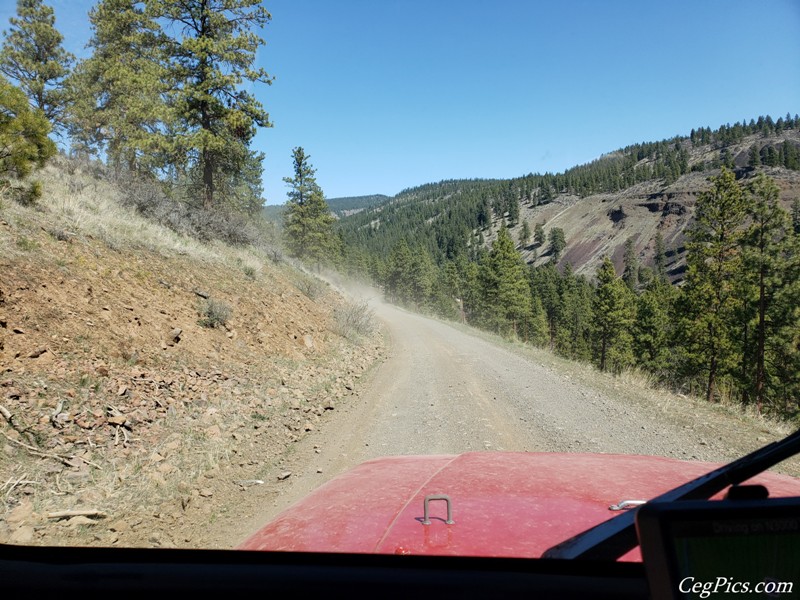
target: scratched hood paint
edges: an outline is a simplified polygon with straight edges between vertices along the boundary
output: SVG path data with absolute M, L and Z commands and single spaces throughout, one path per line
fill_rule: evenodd
M 546 549 L 617 514 L 608 507 L 623 500 L 647 500 L 718 467 L 714 464 L 643 456 L 588 454 L 477 452 L 455 455 L 389 457 L 368 461 L 338 476 L 275 518 L 243 543 L 239 549 L 252 550 L 521 557 L 539 557 Z M 800 480 L 767 472 L 752 480 L 767 486 L 772 497 L 800 495 Z M 431 501 L 431 525 L 422 525 L 424 497 L 433 494 L 447 494 L 452 502 L 454 525 L 445 524 L 445 502 Z M 637 549 L 625 555 L 622 560 L 641 560 Z

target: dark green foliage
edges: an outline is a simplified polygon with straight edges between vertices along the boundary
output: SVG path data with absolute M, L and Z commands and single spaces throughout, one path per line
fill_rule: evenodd
M 713 188 L 698 197 L 694 224 L 688 233 L 687 275 L 684 290 L 683 320 L 682 324 L 686 354 L 685 367 L 688 375 L 706 373 L 705 396 L 710 401 L 716 398 L 719 379 L 732 371 L 735 359 L 733 333 L 730 326 L 733 312 L 740 300 L 734 295 L 736 277 L 741 270 L 741 224 L 744 220 L 746 205 L 744 195 L 732 172 L 723 168 L 721 174 L 711 178 Z
M 56 153 L 55 145 L 48 137 L 50 125 L 41 111 L 32 109 L 22 91 L 0 76 L 0 187 L 9 185 L 9 179 L 22 179 L 29 175 L 33 169 L 42 167 L 48 159 Z M 17 197 L 26 203 L 34 201 L 40 195 L 41 187 L 36 181 L 25 187 L 16 189 Z
M 612 262 L 606 257 L 597 274 L 598 283 L 593 303 L 593 324 L 596 362 L 602 371 L 609 369 L 616 374 L 634 363 L 633 344 L 631 330 L 636 314 L 635 298 L 632 292 L 616 274 Z
M 520 231 L 519 236 L 519 242 L 521 247 L 526 247 L 530 240 L 531 236 L 531 232 L 530 227 L 528 221 L 523 221 Z
M 346 216 L 364 209 L 379 206 L 391 200 L 388 196 L 377 194 L 372 195 L 353 197 L 328 198 L 327 201 L 332 212 L 340 217 Z
M 592 355 L 592 303 L 595 291 L 593 286 L 583 276 L 575 276 L 572 272 L 571 266 L 566 264 L 563 275 L 557 277 L 557 285 L 558 301 L 555 306 L 555 320 L 556 326 L 554 340 L 554 348 L 558 353 L 573 359 L 584 360 L 590 360 Z
M 294 255 L 319 267 L 324 262 L 330 262 L 338 252 L 338 239 L 333 232 L 334 219 L 329 210 L 322 191 L 315 179 L 315 171 L 312 167 L 302 147 L 295 147 L 293 153 L 294 178 L 285 177 L 284 181 L 290 186 L 286 206 L 284 231 L 288 248 Z
M 501 228 L 498 237 L 492 245 L 492 249 L 481 263 L 479 272 L 480 320 L 488 329 L 507 334 L 512 333 L 516 335 L 524 333 L 533 314 L 532 309 L 530 287 L 522 260 L 506 230 Z
M 83 153 L 106 153 L 109 165 L 119 172 L 123 167 L 132 173 L 140 172 L 151 174 L 168 166 L 170 159 L 168 155 L 169 141 L 165 133 L 172 125 L 171 112 L 163 100 L 172 82 L 159 41 L 160 31 L 158 23 L 145 10 L 143 3 L 132 0 L 101 0 L 88 12 L 93 34 L 88 44 L 93 53 L 78 64 L 68 81 L 74 101 L 69 114 L 69 131 L 74 149 Z
M 542 223 L 537 223 L 534 227 L 534 241 L 537 246 L 542 246 L 546 240 L 546 236 L 543 225 Z
M 175 165 L 188 158 L 187 172 L 193 173 L 192 182 L 198 187 L 205 208 L 213 206 L 221 180 L 238 173 L 248 159 L 248 148 L 258 127 L 270 126 L 267 113 L 251 93 L 242 87 L 244 83 L 271 83 L 271 79 L 263 69 L 254 67 L 257 49 L 265 42 L 253 32 L 265 26 L 271 17 L 258 0 L 187 0 L 180 2 L 165 0 L 147 0 L 145 4 L 148 12 L 162 25 L 159 35 L 159 43 L 163 50 L 163 60 L 172 83 L 167 93 L 167 103 L 171 109 L 170 154 Z
M 767 368 L 769 362 L 774 362 L 775 343 L 783 337 L 780 330 L 793 325 L 791 316 L 784 313 L 778 301 L 788 287 L 796 282 L 786 278 L 795 271 L 791 263 L 797 260 L 792 251 L 792 231 L 788 214 L 778 204 L 779 190 L 773 181 L 760 174 L 748 186 L 749 203 L 747 208 L 750 224 L 744 233 L 741 282 L 745 331 L 752 329 L 751 339 L 746 340 L 742 347 L 743 363 L 751 367 L 742 370 L 742 385 L 750 392 L 760 412 L 765 404 L 780 395 L 780 388 L 790 382 L 773 380 Z
M 676 291 L 662 279 L 656 277 L 641 294 L 637 299 L 636 319 L 633 327 L 634 345 L 634 352 L 638 365 L 650 372 L 654 373 L 663 381 L 670 379 L 671 355 L 671 342 L 674 336 L 673 301 Z
M 39 0 L 17 0 L 17 16 L 9 19 L 11 28 L 4 32 L 4 40 L 0 54 L 0 72 L 18 85 L 27 96 L 31 106 L 41 111 L 46 119 L 56 128 L 60 128 L 64 125 L 63 116 L 68 103 L 68 97 L 64 87 L 64 81 L 74 60 L 73 56 L 64 50 L 61 44 L 63 37 L 55 27 L 55 16 L 52 8 L 44 4 Z
M 566 241 L 563 229 L 559 228 L 552 228 L 549 234 L 550 250 L 551 258 L 554 263 L 557 263 L 560 259 L 562 253 L 566 246 Z
M 635 251 L 634 240 L 630 238 L 626 240 L 623 259 L 624 263 L 624 268 L 622 278 L 631 291 L 635 291 L 638 287 L 639 283 L 639 272 L 640 266 L 638 258 Z

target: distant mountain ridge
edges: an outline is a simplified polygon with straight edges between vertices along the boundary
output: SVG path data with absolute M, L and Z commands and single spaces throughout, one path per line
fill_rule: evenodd
M 525 221 L 531 231 L 541 222 L 547 235 L 553 227 L 564 229 L 567 245 L 558 262 L 561 268 L 568 263 L 574 271 L 592 276 L 606 254 L 621 271 L 624 243 L 632 237 L 637 256 L 643 265 L 653 265 L 656 234 L 660 234 L 667 248 L 670 277 L 674 282 L 682 278 L 684 230 L 692 222 L 695 196 L 708 187 L 707 178 L 724 165 L 735 170 L 739 179 L 763 170 L 777 181 L 785 206 L 800 196 L 800 117 L 787 115 L 776 120 L 768 116 L 711 130 L 708 126 L 691 130 L 690 134 L 656 142 L 638 143 L 606 154 L 591 162 L 559 173 L 532 174 L 505 180 L 449 180 L 408 188 L 380 204 L 365 207 L 342 218 L 339 224 L 347 244 L 358 264 L 365 264 L 365 255 L 380 261 L 403 239 L 409 246 L 425 248 L 438 265 L 463 253 L 474 259 L 479 248 L 488 248 L 503 226 L 518 243 Z M 538 266 L 551 260 L 548 244 L 536 245 L 532 241 L 516 244 L 527 263 Z
M 340 218 L 352 215 L 369 208 L 376 207 L 393 199 L 388 196 L 380 194 L 374 194 L 372 195 L 330 198 L 326 200 L 331 211 L 337 218 Z M 267 220 L 281 224 L 285 208 L 285 204 L 280 205 L 270 205 L 263 207 L 262 213 Z

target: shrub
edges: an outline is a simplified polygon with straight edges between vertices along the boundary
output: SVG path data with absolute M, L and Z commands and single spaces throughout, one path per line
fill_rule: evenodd
M 336 333 L 348 339 L 354 340 L 361 336 L 366 336 L 372 333 L 375 326 L 374 313 L 365 300 L 358 302 L 346 302 L 336 308 L 333 314 L 333 323 L 331 329 Z
M 322 296 L 325 292 L 326 287 L 324 283 L 311 277 L 301 276 L 295 283 L 296 287 L 307 297 L 313 301 Z
M 200 312 L 202 317 L 199 322 L 202 326 L 210 328 L 215 328 L 219 326 L 224 326 L 230 318 L 232 314 L 232 308 L 224 302 L 209 298 L 203 302 Z

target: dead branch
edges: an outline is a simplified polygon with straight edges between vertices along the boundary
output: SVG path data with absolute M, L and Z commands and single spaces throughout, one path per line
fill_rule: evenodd
M 48 513 L 47 518 L 52 519 L 66 519 L 78 516 L 81 516 L 91 518 L 97 518 L 101 519 L 107 517 L 107 514 L 98 510 L 62 510 L 64 511 L 59 511 Z
M 57 460 L 66 466 L 72 467 L 73 465 L 70 461 L 77 459 L 100 470 L 103 470 L 100 466 L 78 455 L 72 456 L 67 456 L 54 454 L 43 452 L 29 445 L 23 443 L 8 436 L 4 433 L 0 432 L 1 435 L 9 441 L 22 447 L 29 451 L 32 454 L 36 456 Z
M 17 419 L 15 415 L 11 414 L 6 407 L 0 405 L 0 412 L 12 428 L 30 442 L 36 441 L 30 431 L 30 427 L 24 424 L 25 423 L 19 424 L 20 419 Z
M 39 485 L 40 482 L 25 479 L 27 478 L 27 473 L 21 477 L 14 482 L 13 483 L 10 488 L 5 495 L 7 499 L 13 491 L 17 486 L 24 485 Z

